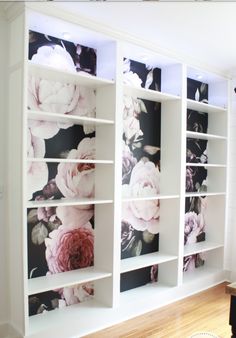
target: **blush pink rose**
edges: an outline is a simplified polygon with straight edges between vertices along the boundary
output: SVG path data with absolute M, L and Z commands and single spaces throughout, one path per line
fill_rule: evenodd
M 198 214 L 193 211 L 192 211 L 185 214 L 185 220 L 184 239 L 185 245 L 188 244 L 196 243 L 197 242 L 197 238 L 201 233 L 205 231 L 205 223 L 204 216 L 202 213 Z
M 59 189 L 64 196 L 68 198 L 85 197 L 94 197 L 94 183 L 95 165 L 91 163 L 60 163 L 58 166 L 58 172 L 56 178 L 56 183 Z M 72 149 L 69 153 L 67 159 L 82 159 L 91 160 L 95 159 L 95 138 L 84 138 L 78 145 L 77 149 Z
M 123 190 L 123 197 L 133 198 L 157 196 L 160 192 L 160 173 L 158 168 L 150 161 L 140 160 L 135 166 L 131 174 L 130 183 L 122 186 Z M 145 200 L 139 201 L 135 200 L 123 203 L 123 209 L 122 220 L 132 225 L 136 230 L 141 231 L 148 230 L 150 233 L 155 234 L 159 232 L 160 203 L 158 199 L 152 200 Z
M 81 86 L 71 83 L 52 81 L 45 78 L 41 78 L 30 75 L 28 83 L 28 106 L 30 110 L 42 111 L 60 114 L 69 114 L 81 116 L 95 117 L 96 113 L 96 95 L 93 89 Z M 76 67 L 69 53 L 65 49 L 60 46 L 54 45 L 56 46 L 44 46 L 39 48 L 37 52 L 32 58 L 32 62 L 72 72 L 76 72 Z M 66 129 L 72 126 L 72 123 L 65 123 L 45 121 L 34 121 L 34 127 L 33 134 L 36 136 L 47 139 L 56 135 L 60 128 Z M 94 131 L 94 126 L 84 125 L 84 132 L 87 133 Z
M 75 65 L 71 56 L 66 50 L 66 49 L 58 45 L 53 45 L 49 46 L 43 46 L 39 48 L 38 49 L 36 54 L 34 54 L 31 61 L 34 63 L 48 66 L 62 70 L 66 71 L 75 72 L 76 70 Z
M 141 100 L 132 98 L 133 97 L 128 96 L 124 96 L 123 103 L 123 131 L 126 139 L 126 143 L 129 144 L 133 141 L 137 141 L 139 137 L 143 135 L 143 133 L 140 127 L 139 115 L 141 114 L 141 107 L 145 107 Z
M 72 228 L 61 225 L 58 229 L 54 230 L 49 234 L 49 238 L 45 239 L 46 250 L 45 254 L 48 266 L 49 273 L 53 274 L 88 267 L 93 265 L 94 259 L 94 235 L 92 227 L 89 222 L 82 227 L 76 228 Z
M 65 300 L 67 306 L 83 302 L 92 298 L 94 294 L 94 287 L 92 283 L 87 283 L 85 284 L 62 288 L 60 293 L 61 293 L 62 298 Z
M 94 215 L 94 205 L 85 205 L 81 206 L 61 206 L 57 207 L 56 212 L 57 217 L 59 218 L 64 226 L 73 228 L 75 227 L 77 228 L 82 226 L 88 222 Z

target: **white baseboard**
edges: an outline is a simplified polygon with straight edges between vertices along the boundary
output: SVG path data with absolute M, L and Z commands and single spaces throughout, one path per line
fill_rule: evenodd
M 0 324 L 0 338 L 22 338 L 22 336 L 8 323 L 4 323 Z
M 229 270 L 225 270 L 225 281 L 228 282 L 233 282 L 232 277 L 232 272 Z
M 231 271 L 230 276 L 230 281 L 232 282 L 236 282 L 236 271 Z

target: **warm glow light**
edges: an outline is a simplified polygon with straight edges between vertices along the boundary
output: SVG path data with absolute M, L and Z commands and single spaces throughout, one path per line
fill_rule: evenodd
M 204 77 L 202 75 L 198 74 L 197 73 L 196 77 L 199 81 L 200 80 Z
M 65 39 L 66 40 L 71 38 L 71 36 L 68 32 L 64 32 L 62 33 L 63 39 Z

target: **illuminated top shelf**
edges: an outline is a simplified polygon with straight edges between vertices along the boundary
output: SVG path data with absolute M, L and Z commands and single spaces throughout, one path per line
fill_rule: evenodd
M 125 95 L 129 95 L 133 97 L 137 97 L 137 98 L 149 100 L 157 102 L 161 102 L 173 100 L 180 100 L 180 97 L 175 95 L 164 93 L 157 91 L 149 89 L 127 85 L 124 85 L 124 93 Z
M 216 112 L 222 113 L 226 113 L 228 109 L 217 106 L 209 104 L 208 104 L 201 102 L 189 99 L 187 99 L 187 108 L 190 109 L 197 111 L 208 113 L 218 113 Z
M 67 71 L 62 71 L 62 70 L 43 65 L 36 64 L 31 61 L 28 61 L 28 66 L 29 74 L 33 76 L 42 78 L 51 81 L 56 81 L 64 83 L 77 84 L 96 89 L 102 87 L 112 85 L 114 85 L 114 81 L 109 80 L 97 77 L 91 75 L 87 75 L 84 73 L 74 73 Z

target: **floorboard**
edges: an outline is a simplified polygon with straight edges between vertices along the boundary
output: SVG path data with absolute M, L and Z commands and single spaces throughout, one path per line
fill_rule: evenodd
M 85 337 L 83 338 L 170 338 L 189 338 L 194 332 L 205 331 L 213 333 L 217 335 L 221 338 L 231 338 L 231 329 L 228 323 L 229 321 L 229 312 L 230 296 L 225 293 L 225 289 L 226 283 L 223 283 L 195 295 L 143 315 Z

